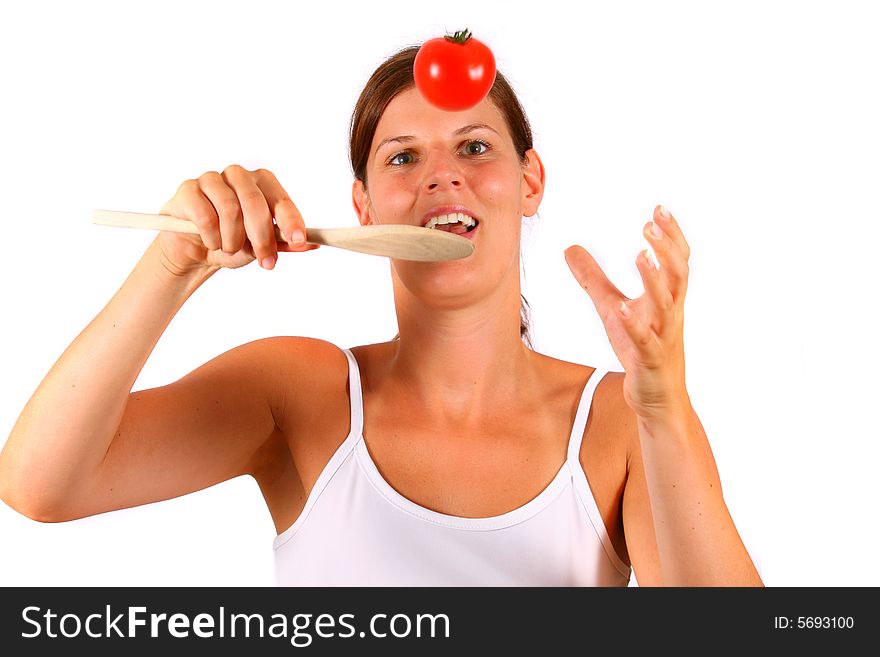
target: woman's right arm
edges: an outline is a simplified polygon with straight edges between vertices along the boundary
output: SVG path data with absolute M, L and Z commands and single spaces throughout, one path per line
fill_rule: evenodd
M 194 221 L 199 228 L 199 236 L 160 232 L 113 298 L 58 359 L 24 408 L 0 455 L 0 498 L 22 514 L 40 521 L 60 521 L 175 497 L 245 473 L 252 456 L 276 429 L 275 414 L 278 410 L 268 378 L 278 339 L 254 341 L 226 352 L 172 384 L 134 393 L 130 392 L 147 359 L 171 320 L 194 291 L 222 267 L 237 268 L 260 257 L 274 258 L 277 251 L 306 251 L 315 247 L 302 242 L 274 243 L 273 213 L 285 237 L 304 225 L 296 209 L 269 171 L 248 172 L 238 167 L 185 182 L 161 212 Z

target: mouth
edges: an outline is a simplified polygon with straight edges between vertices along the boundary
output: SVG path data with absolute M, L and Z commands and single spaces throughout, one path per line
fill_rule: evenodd
M 461 212 L 451 212 L 434 216 L 425 222 L 424 227 L 434 230 L 439 230 L 462 236 L 471 239 L 478 228 L 479 222 L 476 218 Z

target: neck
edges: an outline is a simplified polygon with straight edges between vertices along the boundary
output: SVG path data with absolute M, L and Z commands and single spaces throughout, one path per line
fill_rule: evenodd
M 462 426 L 479 422 L 516 402 L 534 380 L 534 353 L 525 346 L 520 336 L 520 288 L 517 280 L 515 285 L 503 286 L 477 304 L 452 309 L 428 306 L 412 295 L 401 285 L 395 285 L 395 298 L 400 336 L 396 352 L 389 363 L 388 375 L 404 393 L 423 409 L 426 417 L 439 426 L 444 424 Z

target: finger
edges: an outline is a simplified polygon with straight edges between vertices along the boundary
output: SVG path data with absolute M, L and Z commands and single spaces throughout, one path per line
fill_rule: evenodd
M 661 346 L 658 338 L 640 318 L 629 307 L 625 301 L 619 301 L 616 312 L 627 334 L 630 338 L 634 347 L 638 360 L 646 366 L 650 367 L 661 360 L 659 358 Z
M 209 199 L 202 191 L 199 181 L 192 179 L 182 183 L 175 197 L 168 207 L 172 215 L 191 221 L 198 229 L 200 238 L 205 246 L 210 250 L 220 249 L 220 236 L 218 224 L 218 217 L 214 206 Z
M 215 228 L 217 238 L 214 244 L 228 254 L 236 253 L 240 249 L 244 239 L 243 228 L 241 220 L 241 210 L 238 198 L 233 190 L 218 172 L 212 171 L 204 174 L 198 178 L 200 188 L 212 204 L 219 219 Z
M 654 219 L 659 222 L 660 227 L 681 252 L 685 261 L 689 260 L 690 254 L 690 247 L 677 221 L 672 216 L 664 206 L 659 205 L 654 208 Z
M 648 327 L 663 340 L 667 337 L 667 333 L 674 324 L 674 311 L 675 303 L 671 293 L 664 282 L 660 272 L 646 249 L 639 254 L 636 264 L 645 287 L 645 296 L 647 301 L 648 317 L 644 320 Z
M 224 170 L 223 178 L 236 193 L 242 212 L 245 235 L 252 245 L 254 255 L 264 269 L 272 269 L 277 259 L 277 245 L 271 213 L 266 198 L 256 183 L 252 174 L 238 165 L 232 165 Z
M 582 247 L 578 245 L 574 245 L 565 250 L 565 259 L 574 277 L 591 298 L 598 313 L 603 320 L 611 314 L 622 299 L 626 298 L 617 287 L 612 284 L 593 257 Z
M 277 242 L 277 248 L 278 252 L 305 252 L 319 249 L 321 245 L 317 244 L 307 243 L 296 245 L 292 245 L 286 242 Z
M 272 172 L 265 169 L 260 169 L 254 172 L 256 184 L 262 192 L 282 234 L 287 243 L 293 246 L 301 246 L 305 243 L 306 234 L 304 221 L 298 209 Z
M 659 265 L 659 272 L 673 298 L 677 302 L 684 298 L 686 292 L 689 267 L 682 252 L 673 242 L 670 236 L 661 228 L 657 222 L 648 222 L 643 229 L 643 233 L 656 254 Z

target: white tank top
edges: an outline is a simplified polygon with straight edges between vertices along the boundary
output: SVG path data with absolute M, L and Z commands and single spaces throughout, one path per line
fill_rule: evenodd
M 363 405 L 359 368 L 352 352 L 344 349 L 349 362 L 351 417 L 350 433 L 321 472 L 298 519 L 274 540 L 276 583 L 281 586 L 628 586 L 630 571 L 613 549 L 578 457 L 594 391 L 605 372 L 594 371 L 583 390 L 570 436 L 567 459 L 551 483 L 535 498 L 515 510 L 492 517 L 470 518 L 447 515 L 422 507 L 400 494 L 383 478 L 372 459 L 363 438 Z

